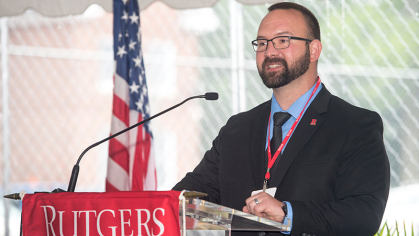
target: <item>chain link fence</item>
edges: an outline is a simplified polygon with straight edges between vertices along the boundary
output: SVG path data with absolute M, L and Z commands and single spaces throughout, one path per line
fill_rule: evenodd
M 0 160 L 2 195 L 22 191 L 50 191 L 58 187 L 66 190 L 72 168 L 81 152 L 89 145 L 109 135 L 112 98 L 112 79 L 114 66 L 112 52 L 112 13 L 106 13 L 98 6 L 92 5 L 81 15 L 50 19 L 30 10 L 23 15 L 1 19 L 1 70 L 2 75 L 0 108 L 1 114 Z M 220 99 L 216 101 L 194 100 L 152 121 L 158 176 L 158 189 L 163 190 L 169 189 L 199 162 L 220 129 L 231 115 L 251 108 L 269 99 L 272 93 L 261 82 L 256 69 L 255 55 L 249 42 L 255 38 L 261 18 L 266 14 L 268 5 L 243 5 L 227 0 L 221 0 L 214 7 L 190 10 L 175 10 L 158 1 L 141 12 L 141 27 L 145 65 L 150 98 L 151 114 L 155 114 L 191 96 L 213 91 L 220 93 Z M 305 5 L 318 17 L 321 26 L 323 49 L 319 64 L 319 74 L 327 88 L 334 94 L 355 105 L 377 111 L 383 119 L 385 128 L 384 139 L 391 166 L 391 187 L 419 183 L 419 41 L 419 0 L 362 0 L 318 1 L 301 0 L 296 2 Z M 89 151 L 82 159 L 77 191 L 104 191 L 107 157 L 106 144 Z M 1 221 L 7 215 L 11 235 L 18 235 L 20 219 L 18 202 L 6 201 L 0 209 Z M 0 236 L 8 234 L 0 229 Z

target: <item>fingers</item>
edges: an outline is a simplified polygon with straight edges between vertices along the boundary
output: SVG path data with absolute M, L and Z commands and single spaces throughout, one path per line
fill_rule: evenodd
M 246 206 L 243 208 L 247 208 L 247 212 L 258 216 L 262 216 L 266 205 L 262 203 L 266 198 L 266 193 L 260 193 L 255 195 L 254 195 L 246 199 Z
M 282 208 L 284 203 L 279 201 L 268 194 L 263 192 L 252 196 L 246 199 L 246 206 L 243 207 L 243 211 L 247 213 L 253 214 L 257 216 L 262 217 L 280 222 L 282 222 L 284 215 Z
M 265 215 L 266 215 L 265 212 L 265 208 L 266 206 L 264 204 L 262 205 L 257 204 L 253 209 L 253 214 L 257 216 L 262 217 Z
M 249 197 L 251 198 L 246 199 L 246 204 L 245 208 L 247 209 L 247 212 L 253 214 L 253 208 L 255 207 L 256 203 L 254 200 L 256 198 Z

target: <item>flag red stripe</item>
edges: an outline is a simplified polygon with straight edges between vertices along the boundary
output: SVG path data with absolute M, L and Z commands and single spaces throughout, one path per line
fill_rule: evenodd
M 114 95 L 113 98 L 113 112 L 114 116 L 121 120 L 128 128 L 129 125 L 129 106 L 121 99 L 118 96 Z
M 143 190 L 144 188 L 144 181 L 146 177 L 147 173 L 147 171 L 155 171 L 153 170 L 148 170 L 149 158 L 141 158 L 150 156 L 151 138 L 150 134 L 146 132 L 143 133 L 145 133 L 145 137 L 143 139 L 142 135 L 143 135 L 140 131 L 137 135 L 137 140 L 140 140 L 137 142 L 137 146 L 135 154 L 134 162 L 133 166 L 134 168 L 133 172 L 137 174 L 133 175 L 132 182 L 132 190 L 134 191 Z
M 109 142 L 109 156 L 112 160 L 118 164 L 128 173 L 129 173 L 129 153 L 127 148 L 116 139 L 111 139 Z
M 111 184 L 110 183 L 109 181 L 106 181 L 106 185 L 105 188 L 106 186 L 106 191 L 109 192 L 113 192 L 120 191 L 120 190 L 116 188 Z

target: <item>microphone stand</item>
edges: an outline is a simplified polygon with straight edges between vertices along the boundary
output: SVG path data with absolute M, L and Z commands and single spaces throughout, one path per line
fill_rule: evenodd
M 100 141 L 93 144 L 88 147 L 82 152 L 72 170 L 71 176 L 68 187 L 67 192 L 74 192 L 79 172 L 79 164 L 82 158 L 86 152 L 92 148 L 97 146 L 104 142 L 105 142 L 121 134 L 126 132 L 147 122 L 173 109 L 178 107 L 188 101 L 192 99 L 199 98 L 204 98 L 207 100 L 217 100 L 218 98 L 218 94 L 216 93 L 206 93 L 205 95 L 201 95 L 190 97 L 186 99 L 182 102 L 163 111 L 142 121 L 123 130 Z

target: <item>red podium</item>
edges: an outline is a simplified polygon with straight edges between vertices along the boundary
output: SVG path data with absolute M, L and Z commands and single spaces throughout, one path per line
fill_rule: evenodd
M 187 235 L 230 235 L 232 231 L 289 231 L 291 226 L 272 221 L 203 200 L 192 198 L 185 198 L 181 192 L 175 191 L 146 191 L 144 192 L 117 192 L 95 193 L 77 193 L 71 192 L 27 194 L 23 197 L 22 210 L 22 236 L 54 236 L 101 235 L 122 236 L 129 235 L 158 236 L 167 235 L 174 236 Z
M 22 208 L 22 232 L 23 236 L 53 236 L 62 235 L 66 236 L 87 235 L 158 235 L 180 235 L 179 208 L 179 196 L 180 192 L 175 191 L 153 192 L 151 191 L 147 192 L 117 192 L 95 193 L 73 193 L 71 192 L 26 194 L 23 199 Z

